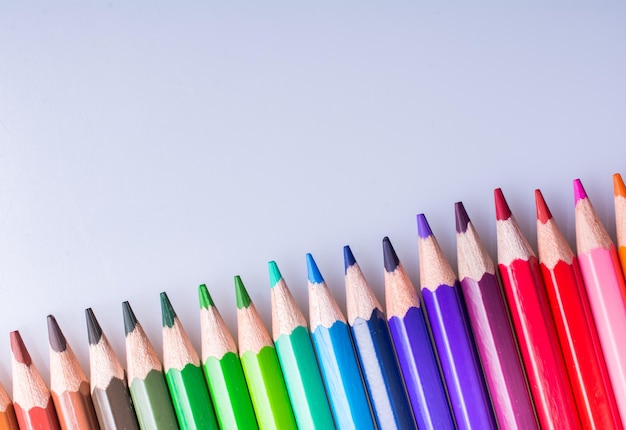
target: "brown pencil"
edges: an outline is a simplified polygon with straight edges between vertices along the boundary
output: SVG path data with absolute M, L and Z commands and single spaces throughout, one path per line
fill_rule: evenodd
M 139 427 L 127 384 L 125 372 L 123 367 L 103 332 L 91 308 L 85 310 L 89 343 L 91 394 L 95 409 L 101 428 L 108 430 L 138 430 Z
M 99 426 L 90 393 L 89 383 L 76 357 L 60 329 L 54 316 L 47 315 L 50 350 L 50 369 L 51 393 L 62 429 L 98 430 Z
M 59 430 L 60 426 L 50 393 L 28 352 L 18 331 L 12 331 L 10 335 L 12 362 L 13 395 L 16 417 L 21 430 Z
M 4 387 L 0 384 L 0 430 L 19 430 L 14 410 L 13 405 L 9 396 Z

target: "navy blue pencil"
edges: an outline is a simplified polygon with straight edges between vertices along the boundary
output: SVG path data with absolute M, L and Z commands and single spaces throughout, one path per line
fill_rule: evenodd
M 417 427 L 394 348 L 387 320 L 378 301 L 369 287 L 349 247 L 345 245 L 344 253 L 346 296 L 346 303 L 348 320 L 373 410 L 379 429 L 417 429 Z

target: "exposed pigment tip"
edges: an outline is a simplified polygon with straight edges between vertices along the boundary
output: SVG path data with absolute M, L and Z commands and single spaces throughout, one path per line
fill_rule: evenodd
M 550 211 L 540 190 L 536 188 L 535 192 L 536 214 L 537 220 L 541 222 L 542 224 L 546 224 L 552 217 L 552 215 Z
M 176 314 L 166 293 L 161 291 L 160 296 L 162 316 L 162 321 L 163 327 L 167 327 L 172 328 L 175 322 Z
M 494 195 L 496 214 L 496 219 L 499 221 L 504 221 L 509 219 L 512 214 L 510 209 L 501 189 L 502 188 L 496 188 L 494 191 Z
M 417 217 L 417 224 L 418 236 L 423 239 L 425 239 L 433 235 L 432 231 L 426 218 L 424 214 L 418 214 Z
M 272 288 L 279 282 L 282 277 L 282 276 L 277 265 L 274 261 L 270 261 L 269 263 L 268 261 L 268 266 L 270 281 L 270 285 Z
M 245 287 L 239 275 L 234 277 L 236 293 L 236 304 L 238 309 L 246 308 L 250 306 L 251 300 Z
M 30 355 L 24 343 L 19 331 L 15 330 L 10 333 L 10 342 L 11 350 L 17 362 L 21 363 L 27 366 L 29 366 L 33 363 Z
M 396 270 L 397 266 L 400 264 L 399 259 L 388 237 L 384 237 L 383 242 L 383 248 L 384 266 L 386 271 L 390 273 Z
M 349 246 L 347 245 L 343 247 L 344 261 L 344 267 L 346 274 L 348 269 L 348 268 L 356 264 L 356 261 L 352 252 Z
M 85 311 L 86 322 L 88 335 L 88 340 L 90 345 L 94 345 L 98 344 L 101 338 L 103 333 L 101 327 L 94 314 L 92 308 L 86 308 Z
M 615 197 L 620 196 L 626 198 L 626 187 L 622 178 L 620 174 L 616 172 L 613 176 L 614 192 Z
M 584 188 L 580 179 L 576 179 L 573 181 L 574 193 L 574 201 L 575 205 L 581 200 L 587 198 L 587 194 Z
M 63 352 L 67 349 L 67 345 L 66 340 L 54 316 L 52 315 L 47 315 L 48 334 L 50 346 L 53 350 L 59 353 Z
M 122 304 L 125 333 L 126 336 L 133 332 L 138 323 L 134 313 L 128 301 L 124 301 Z
M 306 254 L 307 269 L 308 281 L 314 284 L 320 284 L 324 282 L 324 280 L 322 276 L 314 259 L 310 253 Z
M 205 284 L 201 284 L 198 289 L 200 308 L 208 309 L 210 307 L 215 306 L 211 296 L 210 295 L 207 287 Z
M 455 217 L 456 229 L 457 233 L 466 233 L 467 229 L 470 222 L 470 219 L 462 202 L 456 202 L 455 205 Z

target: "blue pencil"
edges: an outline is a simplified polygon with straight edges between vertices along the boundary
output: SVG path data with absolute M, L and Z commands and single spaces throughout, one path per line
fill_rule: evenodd
M 393 345 L 387 321 L 381 306 L 368 285 L 349 247 L 345 245 L 344 253 L 346 296 L 346 303 L 348 319 L 357 353 L 376 420 L 380 429 L 417 429 L 412 410 Z
M 387 316 L 392 337 L 417 424 L 419 429 L 438 430 L 455 430 L 454 422 L 450 409 L 431 340 L 419 296 L 401 264 L 389 239 L 386 236 L 383 240 L 385 297 Z
M 309 305 L 310 324 L 313 343 L 337 428 L 341 430 L 347 429 L 374 430 L 375 426 L 356 356 L 348 328 L 346 320 L 327 287 L 312 256 L 307 254 Z

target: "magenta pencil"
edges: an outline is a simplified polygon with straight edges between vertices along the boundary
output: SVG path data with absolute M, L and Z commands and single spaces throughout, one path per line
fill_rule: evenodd
M 626 343 L 624 339 L 624 331 L 626 327 L 626 307 L 624 301 L 623 292 L 626 288 L 615 246 L 600 221 L 580 181 L 576 179 L 574 183 L 577 247 L 580 268 L 603 352 L 622 422 L 626 424 Z
M 501 429 L 537 429 L 538 425 L 527 386 L 522 365 L 518 354 L 512 329 L 508 317 L 502 292 L 496 275 L 494 262 L 485 249 L 461 202 L 455 204 L 456 217 L 458 270 L 462 289 L 477 347 L 492 400 L 497 420 Z

